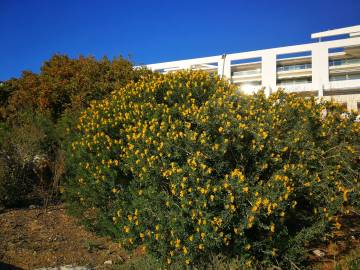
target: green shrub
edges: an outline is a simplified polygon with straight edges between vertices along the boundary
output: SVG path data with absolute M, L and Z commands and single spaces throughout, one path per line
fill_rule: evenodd
M 343 114 L 340 107 L 331 103 L 284 93 L 280 91 L 267 98 L 262 92 L 253 96 L 240 96 L 235 88 L 224 81 L 203 72 L 178 72 L 165 75 L 154 75 L 116 90 L 109 98 L 101 102 L 95 102 L 80 117 L 77 136 L 69 149 L 73 174 L 66 184 L 64 194 L 71 207 L 86 221 L 104 232 L 120 239 L 124 246 L 131 247 L 145 245 L 149 253 L 169 264 L 183 265 L 200 264 L 212 254 L 222 253 L 229 257 L 236 257 L 247 268 L 259 261 L 264 265 L 271 265 L 276 262 L 287 269 L 293 264 L 301 264 L 304 257 L 304 246 L 323 235 L 326 230 L 340 228 L 337 215 L 346 213 L 353 207 L 359 208 L 359 140 L 360 124 L 354 121 L 356 114 Z
M 86 108 L 91 100 L 96 99 L 101 99 L 112 91 L 115 84 L 122 85 L 137 77 L 137 72 L 133 70 L 132 64 L 127 60 L 121 57 L 114 58 L 111 62 L 105 56 L 102 60 L 97 60 L 92 56 L 87 57 L 81 56 L 73 59 L 66 55 L 55 54 L 49 60 L 44 62 L 42 66 L 39 75 L 28 71 L 24 71 L 21 77 L 12 79 L 5 82 L 6 93 L 12 93 L 7 98 L 3 106 L 5 107 L 5 113 L 7 117 L 17 113 L 18 111 L 31 109 L 35 111 L 49 111 L 55 119 L 59 118 L 64 110 L 69 109 L 75 109 L 80 110 Z
M 5 155 L 1 152 L 0 159 L 0 206 L 7 206 L 5 207 L 13 206 L 17 206 L 21 204 L 26 196 L 30 191 L 28 187 L 31 186 L 28 184 L 32 181 L 22 172 L 24 172 L 23 168 L 9 156 Z
M 42 65 L 40 72 L 36 74 L 25 70 L 21 77 L 12 79 L 0 84 L 0 158 L 2 159 L 3 175 L 7 175 L 14 170 L 11 177 L 5 176 L 1 179 L 2 183 L 9 183 L 2 185 L 5 195 L 10 183 L 17 191 L 22 185 L 17 184 L 24 182 L 24 178 L 33 180 L 26 183 L 27 189 L 23 191 L 27 195 L 29 190 L 34 191 L 34 195 L 43 199 L 45 204 L 58 196 L 58 184 L 67 172 L 64 159 L 63 150 L 72 136 L 73 127 L 80 112 L 88 106 L 91 100 L 100 100 L 111 93 L 116 85 L 122 86 L 133 80 L 137 80 L 151 71 L 140 69 L 134 69 L 131 62 L 121 57 L 117 57 L 110 61 L 105 57 L 99 60 L 92 57 L 80 57 L 73 59 L 65 55 L 54 55 Z M 15 205 L 24 197 L 22 192 L 12 204 L 7 195 L 6 200 L 10 204 Z M 45 161 L 46 167 L 38 168 L 34 167 L 34 157 L 36 162 Z M 2 125 L 7 127 L 6 133 Z M 0 201 L 5 200 L 3 195 Z M 8 156 L 12 158 L 4 158 Z
M 0 203 L 6 206 L 19 206 L 28 203 L 37 203 L 42 200 L 48 195 L 47 191 L 51 185 L 50 180 L 52 176 L 50 167 L 52 159 L 51 154 L 54 141 L 53 125 L 49 115 L 28 111 L 20 113 L 11 121 L 11 125 L 7 125 L 3 124 L 1 128 L 0 161 Z M 35 189 L 37 194 L 30 195 Z

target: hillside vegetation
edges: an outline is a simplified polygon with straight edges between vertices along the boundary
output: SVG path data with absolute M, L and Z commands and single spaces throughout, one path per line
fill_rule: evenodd
M 354 112 L 346 112 L 335 103 L 278 91 L 267 98 L 262 91 L 252 96 L 241 95 L 234 85 L 212 74 L 200 71 L 183 71 L 166 74 L 155 73 L 142 69 L 134 69 L 130 61 L 122 58 L 97 60 L 91 57 L 70 58 L 63 55 L 55 55 L 43 65 L 39 73 L 25 72 L 20 78 L 8 80 L 0 86 L 0 207 L 16 207 L 37 204 L 45 206 L 62 201 L 70 213 L 90 229 L 101 235 L 110 237 L 124 248 L 147 253 L 138 263 L 168 269 L 207 269 L 220 264 L 230 269 L 265 269 L 276 266 L 282 269 L 305 269 L 309 267 L 309 247 L 325 242 L 332 235 L 338 235 L 348 220 L 359 220 L 360 182 L 360 117 Z

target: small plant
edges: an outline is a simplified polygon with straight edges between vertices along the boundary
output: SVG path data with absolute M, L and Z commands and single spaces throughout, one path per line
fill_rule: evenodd
M 65 186 L 65 197 L 71 206 L 86 220 L 104 232 L 120 239 L 123 245 L 130 248 L 145 245 L 149 254 L 169 265 L 197 265 L 215 254 L 221 253 L 230 258 L 236 258 L 247 268 L 254 267 L 259 262 L 265 266 L 278 265 L 287 269 L 303 264 L 304 249 L 308 243 L 324 235 L 325 231 L 340 227 L 339 214 L 347 214 L 350 207 L 359 208 L 359 152 L 360 124 L 354 121 L 356 114 L 345 114 L 338 105 L 324 101 L 318 102 L 313 98 L 305 98 L 279 91 L 267 98 L 262 92 L 253 96 L 240 96 L 235 87 L 220 79 L 207 73 L 186 71 L 161 75 L 148 76 L 141 81 L 118 88 L 107 100 L 92 103 L 79 119 L 78 132 L 69 150 L 73 174 Z

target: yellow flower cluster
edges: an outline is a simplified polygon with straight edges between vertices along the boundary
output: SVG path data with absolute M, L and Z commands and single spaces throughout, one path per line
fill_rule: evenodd
M 261 254 L 276 257 L 281 247 L 272 242 L 274 235 L 285 231 L 299 229 L 286 227 L 296 223 L 296 209 L 307 212 L 314 222 L 324 217 L 339 227 L 338 220 L 334 218 L 339 212 L 344 212 L 359 193 L 358 168 L 354 162 L 359 159 L 359 124 L 340 117 L 339 108 L 333 104 L 300 97 L 294 94 L 276 93 L 267 98 L 261 93 L 254 96 L 239 96 L 234 86 L 205 72 L 190 72 L 186 71 L 152 76 L 118 89 L 105 101 L 92 103 L 91 108 L 80 117 L 78 129 L 82 136 L 72 144 L 72 150 L 81 160 L 79 167 L 79 184 L 86 195 L 85 189 L 97 190 L 103 196 L 103 190 L 109 190 L 109 204 L 114 213 L 113 224 L 121 233 L 124 245 L 146 244 L 149 250 L 154 250 L 169 264 L 180 262 L 188 264 L 222 246 L 242 247 L 242 254 Z M 325 119 L 321 118 L 321 112 L 325 107 L 330 110 Z M 330 211 L 321 211 L 325 207 Z M 294 219 L 292 223 L 285 220 Z

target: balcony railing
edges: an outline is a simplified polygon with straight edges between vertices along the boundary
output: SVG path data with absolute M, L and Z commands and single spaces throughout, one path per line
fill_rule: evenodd
M 311 81 L 305 80 L 293 80 L 289 81 L 285 81 L 281 82 L 281 81 L 276 84 L 279 86 L 289 86 L 293 85 L 306 84 L 311 83 Z
M 279 66 L 277 67 L 277 71 L 291 71 L 300 70 L 311 69 L 312 65 L 313 64 L 307 63 L 309 64 L 299 64 L 293 65 Z
M 339 81 L 352 80 L 356 80 L 360 79 L 360 74 L 343 74 L 345 75 L 331 76 L 330 76 L 329 80 L 332 81 Z
M 277 84 L 277 88 L 281 88 L 285 89 L 286 92 L 302 92 L 314 90 L 312 88 L 312 83 L 310 82 L 300 82 L 302 83 L 288 84 Z
M 261 73 L 261 69 L 254 69 L 250 70 L 246 70 L 236 71 L 232 73 L 232 76 L 239 76 L 254 75 L 259 75 Z
M 334 90 L 338 89 L 342 90 L 351 89 L 358 89 L 360 86 L 360 79 L 357 79 L 353 78 L 355 79 L 341 80 L 331 80 L 329 83 L 329 90 Z
M 341 59 L 337 60 L 331 60 L 330 59 L 329 64 L 330 68 L 332 66 L 339 66 L 355 64 L 360 64 L 360 59 Z

